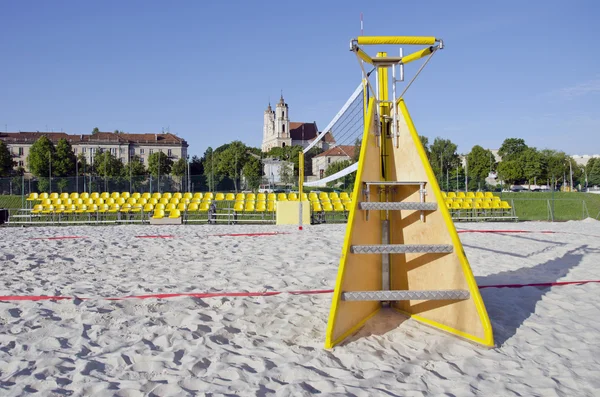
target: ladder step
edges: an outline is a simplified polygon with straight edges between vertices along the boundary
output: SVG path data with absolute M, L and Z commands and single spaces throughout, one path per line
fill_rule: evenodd
M 420 210 L 433 211 L 437 210 L 437 203 L 433 202 L 424 203 L 420 202 L 360 202 L 358 207 L 362 210 Z
M 407 245 L 399 244 L 384 244 L 382 245 L 355 245 L 351 246 L 351 252 L 357 254 L 373 254 L 396 253 L 449 253 L 453 252 L 453 245 L 426 245 L 416 244 L 412 245 L 408 244 Z
M 416 186 L 424 185 L 428 182 L 424 181 L 414 181 L 416 182 L 408 181 L 365 181 L 364 184 L 369 185 L 383 185 L 390 186 L 395 185 Z
M 395 301 L 418 300 L 464 300 L 469 299 L 470 294 L 468 290 L 423 290 L 419 291 L 403 290 L 390 290 L 388 291 L 366 291 L 344 292 L 342 294 L 342 299 L 346 301 Z

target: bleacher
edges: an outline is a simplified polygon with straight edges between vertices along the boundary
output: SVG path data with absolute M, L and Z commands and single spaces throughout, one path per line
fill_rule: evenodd
M 216 210 L 211 218 L 217 223 L 274 223 L 277 201 L 296 201 L 300 199 L 298 192 L 286 193 L 253 193 L 169 192 L 161 193 L 97 192 L 85 193 L 32 193 L 26 198 L 28 206 L 12 216 L 11 223 L 43 223 L 47 224 L 62 223 L 148 223 L 150 219 L 181 218 L 183 223 L 209 221 L 211 203 L 215 203 Z M 480 220 L 515 219 L 513 207 L 507 202 L 490 192 L 442 192 L 446 205 L 454 220 Z M 352 204 L 350 194 L 346 192 L 304 192 L 301 200 L 310 202 L 311 214 L 311 223 L 346 222 Z
M 479 220 L 516 220 L 517 218 L 511 205 L 491 192 L 442 192 L 445 203 L 451 215 L 454 220 L 474 221 Z
M 213 215 L 216 222 L 227 223 L 262 223 L 274 223 L 277 201 L 299 201 L 299 193 L 255 193 L 169 192 L 161 193 L 97 192 L 83 193 L 31 193 L 27 198 L 28 206 L 12 217 L 14 223 L 84 223 L 147 222 L 151 219 L 174 218 L 182 218 L 184 223 L 208 221 L 211 204 L 215 203 L 216 211 Z M 304 192 L 301 200 L 311 202 L 311 219 L 316 223 L 346 220 L 351 201 L 348 193 Z

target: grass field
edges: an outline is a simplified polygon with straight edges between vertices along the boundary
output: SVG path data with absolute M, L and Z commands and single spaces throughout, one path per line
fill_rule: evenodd
M 600 195 L 591 193 L 563 192 L 548 193 L 534 192 L 529 192 L 495 194 L 514 205 L 519 220 L 540 220 L 542 221 L 549 220 L 549 203 L 554 216 L 555 221 L 580 220 L 589 217 L 596 218 L 600 211 Z

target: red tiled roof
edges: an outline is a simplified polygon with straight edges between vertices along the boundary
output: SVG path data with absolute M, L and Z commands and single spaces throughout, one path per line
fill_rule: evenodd
M 294 140 L 303 140 L 307 141 L 315 138 L 318 134 L 318 130 L 317 126 L 315 122 L 310 123 L 298 122 L 290 122 L 290 137 Z
M 340 157 L 338 156 L 354 158 L 355 146 L 349 145 L 340 145 L 329 149 L 326 151 L 314 157 Z
M 99 132 L 95 134 L 79 134 L 81 135 L 53 132 L 12 132 L 8 133 L 0 133 L 0 139 L 9 142 L 15 142 L 32 143 L 42 136 L 46 136 L 54 143 L 63 138 L 72 143 L 106 143 L 127 144 L 144 143 L 167 144 L 177 144 L 188 145 L 185 140 L 170 133 L 162 134 L 164 133 L 156 134 L 151 133 L 135 134 L 124 133 L 118 134 L 110 132 Z
M 321 139 L 327 143 L 334 143 L 336 142 L 331 132 L 327 132 L 323 138 Z M 315 140 L 316 138 L 315 136 L 315 138 L 308 140 L 311 142 Z

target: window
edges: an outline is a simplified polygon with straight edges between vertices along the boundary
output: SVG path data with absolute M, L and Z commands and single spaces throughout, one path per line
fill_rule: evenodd
M 140 148 L 140 154 L 144 154 L 144 148 Z
M 86 153 L 86 149 L 84 146 L 82 149 L 82 153 L 85 154 Z
M 172 155 L 172 150 L 170 149 L 168 149 L 168 157 L 171 157 Z
M 139 162 L 143 164 L 144 162 L 144 158 L 140 158 L 139 160 L 141 161 Z
M 22 161 L 18 161 L 18 165 L 19 167 L 23 167 L 24 166 L 24 162 Z
M 135 150 L 134 148 L 130 148 L 129 152 L 130 156 L 134 156 L 135 154 Z
M 285 124 L 282 125 L 283 133 L 285 133 Z
M 23 155 L 24 151 L 23 147 L 19 147 L 18 150 L 18 155 L 21 156 Z
M 113 156 L 116 156 L 117 154 L 117 149 L 115 148 L 110 148 L 110 151 Z
M 152 155 L 153 153 L 153 149 L 149 149 L 149 154 Z
M 76 148 L 73 149 L 75 155 L 77 155 L 78 151 L 78 149 Z
M 328 160 L 328 164 L 332 163 L 331 162 L 331 157 L 327 157 L 329 158 L 326 160 Z

